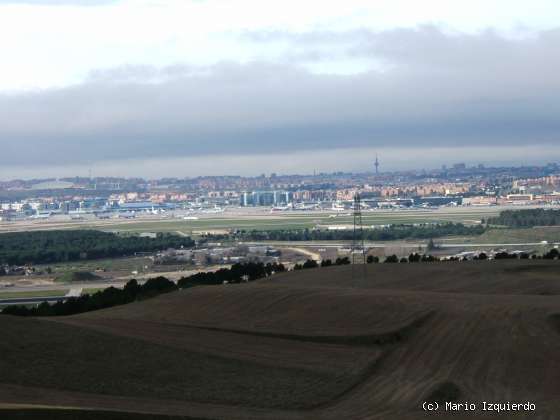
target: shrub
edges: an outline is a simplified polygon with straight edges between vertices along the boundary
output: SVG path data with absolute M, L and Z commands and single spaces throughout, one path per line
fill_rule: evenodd
M 398 263 L 399 261 L 398 257 L 395 255 L 391 255 L 387 257 L 386 258 L 384 262 L 387 263 Z
M 368 255 L 366 261 L 369 264 L 375 263 L 379 263 L 379 257 L 370 255 Z

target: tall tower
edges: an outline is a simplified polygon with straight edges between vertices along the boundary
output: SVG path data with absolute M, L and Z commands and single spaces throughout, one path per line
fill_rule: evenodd
M 377 154 L 376 153 L 375 164 L 374 162 L 375 170 L 376 175 L 378 175 L 379 171 L 379 162 Z

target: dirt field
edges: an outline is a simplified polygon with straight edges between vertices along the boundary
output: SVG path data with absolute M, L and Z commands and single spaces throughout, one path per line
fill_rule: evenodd
M 0 419 L 5 413 L 2 404 L 19 404 L 89 409 L 84 418 L 93 410 L 104 410 L 112 420 L 115 411 L 127 412 L 125 419 L 137 414 L 216 419 L 350 419 L 409 420 L 434 418 L 447 419 L 560 419 L 560 261 L 484 261 L 457 263 L 381 264 L 368 266 L 367 276 L 347 266 L 286 273 L 249 284 L 193 288 L 150 300 L 66 318 L 40 320 L 0 317 L 0 355 Z M 476 402 L 478 411 L 425 413 L 421 405 L 436 389 L 445 394 L 444 382 L 457 389 L 459 401 Z M 495 413 L 481 411 L 482 402 L 535 403 L 536 411 Z M 70 418 L 67 410 L 43 413 L 38 418 Z

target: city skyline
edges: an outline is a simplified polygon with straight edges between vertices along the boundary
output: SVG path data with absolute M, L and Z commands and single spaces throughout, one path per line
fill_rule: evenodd
M 271 156 L 265 155 L 234 156 L 226 155 L 208 157 L 213 164 L 208 165 L 208 161 L 199 157 L 120 161 L 75 165 L 38 166 L 31 169 L 20 169 L 16 171 L 11 166 L 0 166 L 0 181 L 19 179 L 60 178 L 77 176 L 84 177 L 118 177 L 127 178 L 138 177 L 152 179 L 171 177 L 224 176 L 245 176 L 250 177 L 273 173 L 288 175 L 294 174 L 311 175 L 315 173 L 330 173 L 339 172 L 356 173 L 375 172 L 375 163 L 376 150 L 380 163 L 379 172 L 387 172 L 424 170 L 438 170 L 444 165 L 449 166 L 459 162 L 472 166 L 482 165 L 494 167 L 542 166 L 560 161 L 560 149 L 558 154 L 549 152 L 544 158 L 531 147 L 526 147 L 520 153 L 518 150 L 501 153 L 500 159 L 488 158 L 498 154 L 498 148 L 491 149 L 465 150 L 459 152 L 455 149 L 421 149 L 410 152 L 423 159 L 411 162 L 398 151 L 375 149 L 359 149 L 327 152 L 319 153 L 315 167 L 311 164 L 308 156 L 296 153 Z
M 159 172 L 154 175 L 148 175 L 150 171 L 140 171 L 136 173 L 128 171 L 122 173 L 106 173 L 94 171 L 93 167 L 77 169 L 76 172 L 70 172 L 63 174 L 51 174 L 47 171 L 41 173 L 37 176 L 21 177 L 0 177 L 0 183 L 20 180 L 24 181 L 57 179 L 108 179 L 112 178 L 121 179 L 143 179 L 147 181 L 156 181 L 164 179 L 183 179 L 237 177 L 250 179 L 275 176 L 282 177 L 314 177 L 329 176 L 339 174 L 348 174 L 378 176 L 382 179 L 387 175 L 423 173 L 444 174 L 448 171 L 451 175 L 454 171 L 465 169 L 468 174 L 471 170 L 488 169 L 497 169 L 548 168 L 558 168 L 560 164 L 555 159 L 539 160 L 526 160 L 522 163 L 513 161 L 496 163 L 483 160 L 470 160 L 460 159 L 445 161 L 439 161 L 435 166 L 420 166 L 412 164 L 401 167 L 387 167 L 383 155 L 375 154 L 373 160 L 370 159 L 364 169 L 357 169 L 337 167 L 331 170 L 323 170 L 296 165 L 294 171 L 276 171 L 269 167 L 265 170 L 259 172 L 243 173 L 210 171 L 206 173 L 195 173 L 190 175 L 180 171 L 176 174 L 163 174 Z

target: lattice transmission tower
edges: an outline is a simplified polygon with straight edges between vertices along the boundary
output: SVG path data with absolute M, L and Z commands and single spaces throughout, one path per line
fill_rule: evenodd
M 366 250 L 364 240 L 362 221 L 361 200 L 359 193 L 356 193 L 354 197 L 353 208 L 353 238 L 351 250 L 352 264 L 352 275 L 353 279 L 360 271 L 365 278 L 366 270 Z M 358 265 L 362 265 L 362 270 L 358 270 Z

